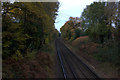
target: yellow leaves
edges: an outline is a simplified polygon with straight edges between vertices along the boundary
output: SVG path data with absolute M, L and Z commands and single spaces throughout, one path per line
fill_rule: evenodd
M 10 12 L 14 13 L 15 9 L 13 9 L 8 12 Z
M 3 47 L 10 47 L 11 44 L 13 44 L 9 41 L 6 41 L 3 45 Z
M 14 60 L 15 58 L 16 62 L 18 60 L 23 59 L 23 57 L 20 51 L 18 50 L 17 50 L 15 55 L 12 56 Z
M 49 41 L 48 36 L 45 40 L 45 43 L 48 44 L 49 44 Z
M 10 12 L 15 14 L 19 14 L 19 15 L 23 14 L 22 10 L 19 9 L 19 8 L 15 8 L 9 11 Z
M 33 38 L 27 34 L 25 34 L 25 39 L 27 39 L 30 38 L 28 39 Z
M 43 6 L 43 3 L 28 3 L 24 2 L 22 3 L 8 4 L 7 7 L 5 5 L 3 9 L 6 10 L 5 8 L 7 8 L 8 11 L 5 11 L 10 15 L 3 16 L 5 17 L 3 23 L 4 21 L 3 26 L 4 24 L 3 35 L 4 43 L 3 47 L 5 47 L 4 51 L 5 55 L 4 58 L 8 57 L 9 55 L 14 57 L 17 61 L 19 57 L 22 57 L 21 51 L 24 55 L 26 51 L 23 52 L 24 49 L 25 51 L 25 48 L 29 48 L 33 50 L 35 49 L 39 49 L 44 45 L 48 44 L 53 40 L 53 36 L 56 36 L 56 32 L 54 32 L 55 27 L 54 26 L 54 17 L 56 12 L 53 12 L 56 7 L 54 6 L 50 4 L 50 5 Z M 46 6 L 52 8 L 48 9 L 46 7 Z M 50 7 L 52 6 L 54 7 Z
M 73 29 L 69 30 L 72 32 L 75 32 L 75 30 Z

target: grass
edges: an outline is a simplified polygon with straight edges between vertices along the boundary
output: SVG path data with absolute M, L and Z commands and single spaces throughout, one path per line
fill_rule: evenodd
M 105 76 L 110 78 L 114 77 L 119 77 L 118 75 L 120 68 L 120 62 L 118 48 L 117 43 L 113 41 L 107 41 L 106 44 L 105 42 L 103 46 L 100 44 L 95 43 L 88 39 L 90 38 L 87 36 L 83 36 L 81 37 L 80 37 L 75 40 L 71 43 L 72 47 L 74 47 L 77 51 L 80 56 L 84 58 L 91 64 L 95 66 L 97 70 L 101 72 L 101 73 L 107 75 Z
M 83 37 L 79 37 L 72 42 L 72 45 L 78 47 L 83 44 L 85 44 L 89 42 L 89 40 L 88 36 L 81 36 Z
M 106 45 L 103 47 L 98 47 L 96 52 L 93 54 L 94 58 L 98 60 L 103 62 L 107 62 L 111 63 L 115 65 L 119 64 L 119 60 L 118 51 L 118 47 L 114 45 L 110 46 L 106 46 Z M 113 44 L 115 43 L 110 43 Z
M 73 41 L 72 44 L 74 46 L 80 50 L 84 51 L 84 52 L 88 53 L 88 55 L 92 56 L 97 60 L 103 62 L 107 62 L 115 64 L 115 65 L 119 63 L 118 48 L 117 43 L 111 41 L 104 43 L 104 46 L 101 46 L 101 44 L 98 44 L 90 41 L 88 37 L 89 36 L 82 36 L 84 37 L 80 37 Z

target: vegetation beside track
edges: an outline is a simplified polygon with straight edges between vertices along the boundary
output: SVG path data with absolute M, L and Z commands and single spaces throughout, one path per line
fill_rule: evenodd
M 66 41 L 66 42 L 70 48 L 76 52 L 79 56 L 83 58 L 90 64 L 94 67 L 96 71 L 104 77 L 107 78 L 114 78 L 119 77 L 120 72 L 119 74 L 119 72 L 120 66 L 116 64 L 118 62 L 116 61 L 120 61 L 116 58 L 117 56 L 118 51 L 117 53 L 118 48 L 117 50 L 118 47 L 114 46 L 112 46 L 113 42 L 112 44 L 111 42 L 111 46 L 106 45 L 104 45 L 104 47 L 100 44 L 92 42 L 90 40 L 88 36 L 83 36 L 81 37 L 80 37 L 75 40 L 71 43 Z
M 12 3 L 8 2 L 2 2 L 2 26 L 2 57 L 3 61 L 2 70 L 3 78 L 47 78 L 52 77 L 53 73 L 53 70 L 52 70 L 54 63 L 52 59 L 53 57 L 53 50 L 54 52 L 53 44 L 54 40 L 55 40 L 59 33 L 55 27 L 54 22 L 55 24 L 55 19 L 56 19 L 59 6 L 59 2 L 55 2 L 51 3 L 47 2 L 46 3 L 36 2 L 16 2 Z
M 61 37 L 73 46 L 73 48 L 74 48 L 78 49 L 80 54 L 85 58 L 92 63 L 96 63 L 93 61 L 95 60 L 99 62 L 100 62 L 101 65 L 97 67 L 101 67 L 100 66 L 103 68 L 103 72 L 109 72 L 105 74 L 107 75 L 111 75 L 111 77 L 119 77 L 120 73 L 120 50 L 119 52 L 120 44 L 120 2 L 113 2 L 115 3 L 109 2 L 93 2 L 93 3 L 87 6 L 86 7 L 83 11 L 81 16 L 79 17 L 70 17 L 68 21 L 61 27 Z M 103 66 L 106 64 L 106 67 Z M 92 60 L 93 58 L 94 60 Z M 109 67 L 108 65 L 109 63 Z M 115 68 L 112 68 L 113 67 Z

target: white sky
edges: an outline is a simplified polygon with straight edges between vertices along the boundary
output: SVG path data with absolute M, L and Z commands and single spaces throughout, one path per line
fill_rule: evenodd
M 94 3 L 92 2 L 96 0 L 58 0 L 60 3 L 60 7 L 58 11 L 59 11 L 58 14 L 56 21 L 55 26 L 58 31 L 60 31 L 60 28 L 64 25 L 67 20 L 68 22 L 68 20 L 70 16 L 73 17 L 80 17 L 81 15 L 81 14 L 86 6 L 87 5 L 91 5 L 89 4 Z

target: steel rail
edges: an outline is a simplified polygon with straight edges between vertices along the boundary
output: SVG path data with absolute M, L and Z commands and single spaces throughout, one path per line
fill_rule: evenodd
M 77 67 L 81 73 L 87 79 L 87 76 L 83 72 L 80 66 L 80 68 L 78 64 L 76 64 L 77 65 L 76 67 Z M 71 54 L 69 53 L 69 50 L 66 48 L 67 50 L 66 50 L 68 52 L 68 54 L 74 62 L 77 62 L 75 61 L 75 58 L 72 58 Z M 78 67 L 79 67 L 79 68 Z
M 69 68 L 70 68 L 71 73 L 73 74 L 74 77 L 74 79 L 79 80 L 77 79 L 77 75 L 75 73 L 70 64 L 69 64 L 69 61 L 65 58 L 65 55 L 62 50 L 61 50 L 62 55 L 64 58 Z M 60 48 L 61 49 L 61 48 Z
M 62 70 L 63 75 L 65 79 L 66 80 L 68 80 L 70 77 L 71 76 L 77 80 L 80 76 L 84 78 L 84 77 L 88 80 L 89 78 L 89 77 L 93 79 L 101 80 L 101 79 L 96 73 L 96 72 L 91 69 L 89 65 L 85 64 L 79 57 L 70 50 L 60 38 L 59 38 L 55 40 L 55 44 L 58 58 L 59 58 L 60 65 Z M 79 64 L 75 64 L 74 66 L 74 62 L 81 63 Z M 80 71 L 75 71 L 78 69 Z M 66 54 L 67 53 L 69 54 Z
M 67 75 L 64 68 L 63 62 L 60 55 L 58 50 L 56 40 L 55 43 L 57 53 L 60 63 L 60 65 L 62 69 L 63 75 L 65 79 L 66 80 L 67 80 Z
M 76 59 L 78 59 L 87 69 L 91 71 L 92 74 L 96 76 L 97 80 L 99 80 L 97 79 L 101 80 L 99 76 L 92 70 L 89 68 L 87 64 L 86 64 L 79 58 L 74 54 L 73 53 L 64 43 L 62 43 L 70 52 L 72 55 L 76 57 Z
M 76 58 L 76 57 L 73 58 L 72 53 L 70 52 L 70 50 L 67 50 L 69 54 L 68 54 L 74 62 L 79 62 L 81 64 L 75 64 L 77 68 L 85 78 L 85 79 L 89 80 L 89 78 L 92 78 L 94 80 L 95 77 L 91 73 L 87 73 L 87 72 L 91 72 L 91 71 L 86 70 L 86 67 L 84 67 L 85 65 L 84 66 L 81 66 L 83 64 L 79 62 Z M 68 48 L 65 48 L 68 49 Z M 86 72 L 86 73 L 85 73 Z

